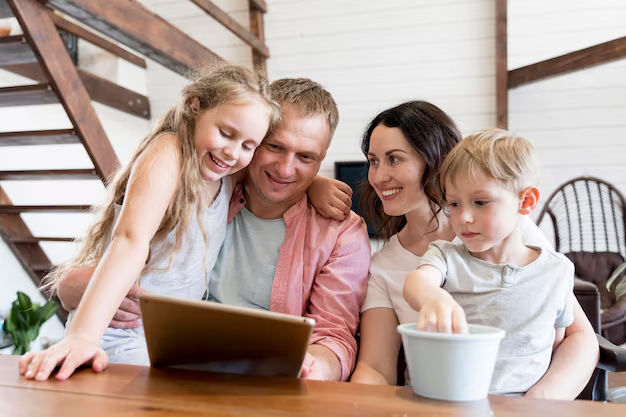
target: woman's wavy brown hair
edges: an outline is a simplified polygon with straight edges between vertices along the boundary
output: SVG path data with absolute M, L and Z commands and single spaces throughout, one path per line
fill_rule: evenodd
M 177 106 L 169 110 L 148 135 L 141 141 L 129 162 L 118 170 L 114 177 L 107 182 L 107 193 L 104 203 L 94 210 L 95 220 L 80 243 L 76 253 L 71 259 L 50 271 L 42 282 L 42 289 L 51 295 L 56 294 L 56 285 L 61 274 L 69 269 L 95 265 L 99 262 L 107 249 L 115 217 L 115 204 L 122 204 L 132 168 L 163 133 L 174 133 L 178 139 L 181 155 L 181 163 L 179 183 L 169 206 L 156 233 L 151 241 L 151 246 L 168 235 L 172 230 L 176 229 L 175 241 L 167 269 L 171 266 L 174 256 L 181 248 L 185 233 L 192 220 L 194 212 L 205 241 L 205 257 L 208 247 L 209 237 L 200 220 L 203 208 L 207 207 L 214 198 L 203 191 L 203 180 L 200 175 L 199 163 L 195 147 L 194 134 L 196 121 L 204 112 L 224 103 L 244 103 L 258 97 L 266 104 L 267 114 L 270 121 L 270 130 L 281 121 L 280 106 L 270 98 L 266 79 L 257 71 L 234 65 L 223 65 L 216 67 L 204 68 L 192 76 L 190 82 L 182 91 L 180 100 Z M 192 105 L 196 97 L 200 105 Z M 151 260 L 149 255 L 146 264 Z
M 439 177 L 441 165 L 446 156 L 462 138 L 459 129 L 450 117 L 438 107 L 425 101 L 410 101 L 384 111 L 379 114 L 369 123 L 363 136 L 361 147 L 362 151 L 367 158 L 370 146 L 370 141 L 372 133 L 379 124 L 392 128 L 399 128 L 405 138 L 424 160 L 426 165 L 424 173 L 421 179 L 421 189 L 428 198 L 433 221 L 439 226 L 437 216 L 444 206 L 445 198 L 441 191 Z M 404 227 L 407 221 L 405 216 L 389 216 L 384 212 L 382 203 L 373 187 L 367 181 L 363 186 L 359 207 L 359 211 L 376 227 L 376 235 L 387 241 Z

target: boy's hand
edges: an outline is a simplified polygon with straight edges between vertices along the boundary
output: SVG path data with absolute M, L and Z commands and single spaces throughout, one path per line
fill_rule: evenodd
M 100 372 L 105 369 L 108 363 L 108 357 L 104 351 L 99 347 L 97 342 L 69 335 L 58 343 L 41 352 L 29 352 L 20 359 L 19 364 L 19 373 L 29 379 L 35 379 L 39 381 L 46 381 L 57 365 L 62 365 L 56 376 L 57 380 L 63 380 L 69 378 L 78 367 L 86 363 L 90 363 L 95 372 Z
M 451 295 L 444 290 L 438 289 L 435 293 L 424 302 L 418 316 L 417 327 L 418 330 L 444 333 L 455 333 L 468 334 L 468 327 L 464 312 L 461 306 L 453 299 Z
M 346 184 L 338 180 L 326 178 L 318 175 L 309 187 L 307 191 L 308 197 L 310 202 L 316 210 L 322 217 L 343 221 L 350 212 L 352 201 L 352 189 Z

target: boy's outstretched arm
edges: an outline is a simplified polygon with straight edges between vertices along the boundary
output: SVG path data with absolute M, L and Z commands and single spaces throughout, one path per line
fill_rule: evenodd
M 452 297 L 449 293 L 440 287 L 442 280 L 442 272 L 432 265 L 423 265 L 416 270 L 408 274 L 403 289 L 403 296 L 412 308 L 419 312 L 417 324 L 418 330 L 432 331 L 446 333 L 467 333 L 467 323 L 463 309 Z
M 546 373 L 525 395 L 529 397 L 570 400 L 575 399 L 587 384 L 598 362 L 599 356 L 599 349 L 594 330 L 575 297 L 573 302 L 574 320 L 572 324 L 565 329 L 565 335 L 563 340 L 556 348 L 553 354 L 551 363 Z

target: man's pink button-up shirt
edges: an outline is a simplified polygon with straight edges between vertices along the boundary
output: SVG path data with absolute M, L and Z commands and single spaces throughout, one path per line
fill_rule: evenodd
M 283 214 L 286 226 L 285 238 L 280 248 L 272 290 L 270 311 L 314 318 L 316 325 L 309 343 L 327 347 L 338 357 L 341 365 L 342 380 L 347 380 L 355 364 L 357 347 L 354 335 L 359 322 L 359 312 L 366 293 L 371 251 L 365 222 L 353 212 L 343 221 L 324 219 L 309 203 L 306 195 Z M 246 203 L 240 184 L 235 190 L 230 205 L 228 221 L 232 220 Z

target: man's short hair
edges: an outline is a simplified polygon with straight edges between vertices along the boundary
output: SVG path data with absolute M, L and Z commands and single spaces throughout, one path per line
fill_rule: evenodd
M 269 88 L 272 99 L 276 101 L 283 107 L 289 107 L 304 116 L 323 116 L 328 122 L 330 134 L 329 139 L 329 143 L 332 138 L 336 129 L 339 119 L 339 115 L 337 106 L 331 94 L 320 84 L 307 78 L 284 78 L 272 82 Z
M 464 177 L 472 180 L 480 171 L 515 192 L 521 192 L 529 186 L 537 184 L 537 163 L 531 143 L 523 138 L 501 129 L 494 128 L 486 130 L 467 136 L 448 154 L 443 163 L 441 170 L 441 183 L 444 184 L 446 180 L 454 181 L 459 178 Z

